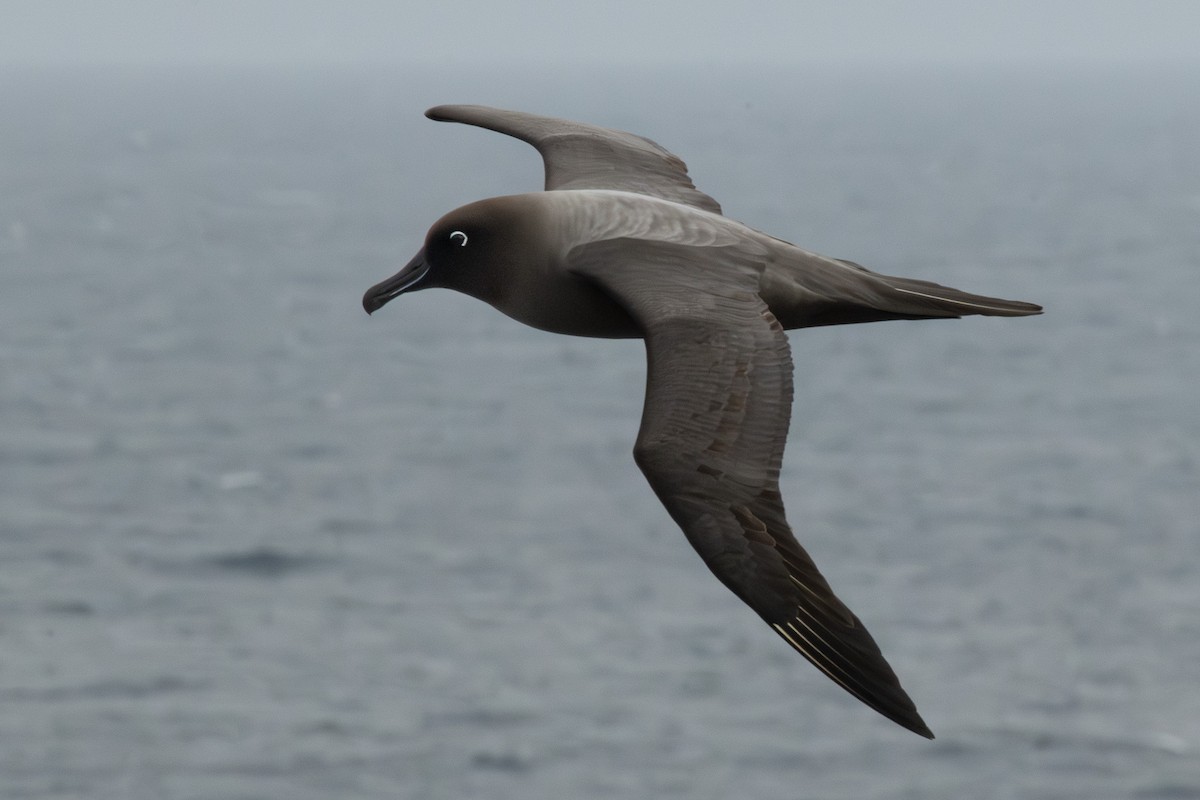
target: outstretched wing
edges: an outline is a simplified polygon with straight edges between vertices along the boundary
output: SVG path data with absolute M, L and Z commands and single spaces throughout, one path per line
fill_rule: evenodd
M 747 253 L 744 246 L 695 248 L 659 241 L 620 239 L 581 245 L 569 255 L 573 270 L 601 287 L 626 308 L 643 329 L 648 359 L 647 392 L 634 456 L 655 492 L 713 573 L 794 648 L 848 692 L 893 721 L 923 736 L 933 737 L 865 627 L 834 593 L 788 527 L 778 483 L 792 404 L 792 364 L 786 333 L 756 292 L 755 260 L 764 254 Z
M 628 191 L 681 203 L 719 214 L 722 209 L 714 199 L 696 189 L 688 175 L 686 164 L 679 158 L 649 139 L 626 132 L 550 117 L 473 105 L 443 105 L 429 109 L 425 115 L 432 120 L 460 122 L 500 132 L 529 143 L 537 149 L 545 161 L 545 190 L 584 189 L 606 189 Z

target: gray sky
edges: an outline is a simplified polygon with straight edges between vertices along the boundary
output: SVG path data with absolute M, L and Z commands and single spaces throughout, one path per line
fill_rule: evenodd
M 419 0 L 0 0 L 0 62 L 19 63 L 253 63 L 407 61 L 601 61 L 619 59 L 648 63 L 678 61 L 906 61 L 1153 60 L 1200 59 L 1200 0 L 1017 0 L 978 2 L 971 0 L 825 0 Z

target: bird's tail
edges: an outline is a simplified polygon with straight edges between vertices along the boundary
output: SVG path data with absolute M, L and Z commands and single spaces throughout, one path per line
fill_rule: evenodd
M 969 315 L 1002 316 L 1024 316 L 1040 314 L 1043 310 L 1041 305 L 974 294 L 922 280 L 879 275 L 880 282 L 886 285 L 890 292 L 882 292 L 889 301 L 890 310 L 930 317 L 957 317 Z
M 772 311 L 785 328 L 793 328 L 901 319 L 954 318 L 970 315 L 1005 316 L 1023 316 L 1041 314 L 1042 307 L 1035 304 L 974 294 L 922 280 L 890 276 L 874 272 L 853 262 L 823 257 L 797 250 L 773 272 L 765 276 L 764 295 Z

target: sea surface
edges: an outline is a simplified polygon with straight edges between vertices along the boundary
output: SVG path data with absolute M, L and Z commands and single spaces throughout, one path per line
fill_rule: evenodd
M 825 69 L 701 65 L 686 69 L 197 69 L 0 71 L 0 797 L 144 800 L 751 798 L 1048 798 L 1178 800 L 1200 796 L 1200 68 Z M 540 188 L 541 164 L 533 148 L 490 132 L 424 120 L 423 109 L 442 102 L 482 102 L 597 122 L 646 134 L 681 155 L 727 215 L 811 249 L 894 273 L 1046 306 L 1044 317 L 888 323 L 793 332 L 797 397 L 782 486 L 795 530 L 840 595 L 867 624 L 938 738 L 926 742 L 870 711 L 805 663 L 707 572 L 631 461 L 645 377 L 641 342 L 572 339 L 529 330 L 476 301 L 439 290 L 406 295 L 368 319 L 361 292 L 405 264 L 439 215 L 471 199 Z

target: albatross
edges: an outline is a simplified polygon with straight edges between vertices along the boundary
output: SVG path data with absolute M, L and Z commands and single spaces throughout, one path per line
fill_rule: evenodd
M 367 290 L 362 301 L 368 315 L 403 293 L 435 287 L 453 289 L 479 299 L 520 322 L 550 332 L 588 337 L 644 339 L 648 365 L 644 410 L 632 455 L 658 497 L 712 573 L 790 645 L 836 684 L 885 717 L 924 737 L 934 737 L 861 620 L 840 600 L 794 536 L 785 514 L 778 482 L 793 400 L 793 369 L 786 329 L 890 320 L 1039 314 L 1039 305 L 971 294 L 927 281 L 879 274 L 851 261 L 819 255 L 725 217 L 718 202 L 695 187 L 682 160 L 650 139 L 626 132 L 550 117 L 473 105 L 442 105 L 425 112 L 430 119 L 463 123 L 509 135 L 536 147 L 545 164 L 545 191 L 488 198 L 454 209 L 432 225 L 420 250 L 401 271 Z

